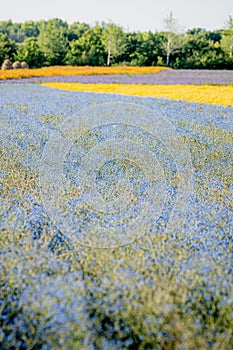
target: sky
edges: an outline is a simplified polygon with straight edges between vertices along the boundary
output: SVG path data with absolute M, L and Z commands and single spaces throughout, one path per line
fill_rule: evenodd
M 94 25 L 96 21 L 100 22 L 105 21 L 111 21 L 122 26 L 125 30 L 136 31 L 159 31 L 163 30 L 163 20 L 171 11 L 184 30 L 195 28 L 203 28 L 209 30 L 219 29 L 223 28 L 230 15 L 233 16 L 233 0 L 63 0 L 15 0 L 7 1 L 1 0 L 0 13 L 0 21 L 10 19 L 14 22 L 23 22 L 27 20 L 34 20 L 60 18 L 70 23 L 77 21 L 84 22 Z

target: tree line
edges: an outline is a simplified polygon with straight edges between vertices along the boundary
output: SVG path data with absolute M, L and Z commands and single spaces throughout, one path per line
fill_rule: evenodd
M 122 27 L 111 22 L 96 23 L 93 27 L 86 23 L 77 22 L 69 24 L 61 19 L 56 18 L 51 20 L 29 21 L 22 23 L 14 23 L 10 20 L 6 21 L 0 21 L 0 66 L 5 59 L 13 61 L 24 61 L 32 68 L 57 65 L 88 65 L 93 66 L 116 65 L 148 66 L 163 65 L 178 69 L 233 69 L 233 19 L 230 15 L 224 29 L 209 31 L 202 28 L 197 28 L 181 31 L 178 21 L 171 12 L 164 20 L 164 30 L 159 32 L 148 31 L 144 32 L 135 32 L 125 31 Z

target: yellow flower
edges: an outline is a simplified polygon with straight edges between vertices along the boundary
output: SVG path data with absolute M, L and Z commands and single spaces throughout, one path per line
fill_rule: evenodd
M 55 76 L 62 75 L 60 76 L 79 75 L 84 75 L 105 74 L 151 74 L 160 72 L 162 70 L 166 70 L 170 68 L 164 67 L 130 67 L 126 66 L 112 67 L 95 67 L 85 66 L 81 67 L 65 66 L 54 66 L 52 67 L 46 67 L 35 69 L 26 69 L 4 70 L 0 71 L 0 80 L 11 79 L 15 79 L 35 77 L 50 76 Z
M 233 86 L 215 86 L 203 85 L 199 86 L 195 85 L 164 85 L 124 84 L 92 84 L 70 83 L 61 83 L 57 82 L 55 83 L 45 83 L 41 85 L 62 90 L 79 91 L 87 92 L 108 93 L 127 95 L 141 96 L 145 97 L 147 96 L 159 98 L 161 97 L 176 100 L 182 100 L 194 102 L 221 105 L 226 106 L 233 105 Z

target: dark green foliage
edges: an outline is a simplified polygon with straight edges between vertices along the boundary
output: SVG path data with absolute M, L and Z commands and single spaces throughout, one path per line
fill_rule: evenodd
M 7 34 L 4 34 L 0 32 L 0 65 L 2 64 L 5 59 L 11 59 L 16 51 L 16 43 L 12 41 L 12 40 L 8 38 Z
M 90 29 L 90 26 L 88 24 L 84 23 L 75 22 L 68 26 L 67 35 L 69 42 L 72 42 L 74 40 L 78 40 L 86 31 Z
M 129 65 L 140 66 L 167 65 L 174 68 L 205 69 L 233 69 L 232 19 L 230 15 L 224 29 L 210 31 L 200 28 L 189 29 L 184 33 L 179 34 L 166 30 L 162 32 L 127 32 L 121 27 L 111 23 L 96 24 L 92 27 L 86 23 L 75 22 L 71 24 L 57 18 L 51 20 L 29 21 L 22 23 L 14 23 L 10 20 L 0 22 L 0 64 L 7 58 L 13 60 L 20 57 L 27 61 L 30 67 L 40 67 L 46 65 L 89 65 L 93 66 L 112 65 Z M 32 47 L 35 47 L 35 53 L 32 52 Z
M 82 65 L 101 66 L 105 64 L 105 56 L 106 56 L 103 42 L 102 41 L 103 32 L 103 28 L 97 24 L 94 27 L 87 30 L 84 33 L 78 40 L 73 40 L 70 44 L 70 49 L 66 57 L 66 63 L 70 65 Z
M 29 38 L 26 38 L 24 42 L 19 46 L 17 52 L 15 56 L 15 59 L 19 60 L 20 62 L 24 61 L 28 64 L 30 68 L 34 68 L 43 66 L 45 62 L 45 58 L 44 55 L 39 46 L 37 39 L 33 37 Z
M 54 19 L 47 22 L 40 30 L 40 34 L 38 40 L 39 46 L 44 55 L 46 65 L 52 66 L 55 65 L 63 65 L 65 62 L 65 57 L 68 50 L 68 41 L 66 33 L 67 27 L 65 23 L 58 19 Z

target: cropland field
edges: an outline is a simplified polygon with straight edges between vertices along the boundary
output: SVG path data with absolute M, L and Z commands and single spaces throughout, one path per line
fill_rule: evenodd
M 167 70 L 160 67 L 104 67 L 54 67 L 34 70 L 0 71 L 0 286 L 0 349 L 113 349 L 130 349 L 231 350 L 233 341 L 233 234 L 232 181 L 233 165 L 233 71 Z

